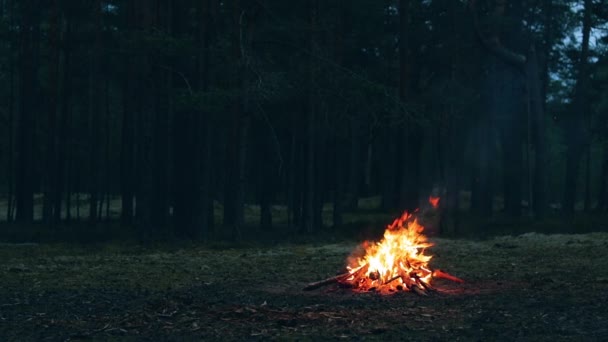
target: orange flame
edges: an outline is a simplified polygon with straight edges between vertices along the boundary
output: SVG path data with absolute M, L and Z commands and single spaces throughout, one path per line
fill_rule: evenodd
M 365 252 L 363 256 L 352 259 L 347 267 L 348 276 L 340 282 L 353 288 L 358 291 L 378 290 L 383 293 L 393 292 L 399 290 L 431 290 L 430 284 L 433 277 L 439 277 L 457 281 L 461 280 L 441 271 L 433 272 L 428 265 L 433 256 L 425 254 L 427 248 L 433 246 L 422 233 L 424 228 L 413 214 L 406 211 L 391 224 L 387 226 L 382 240 L 375 243 L 366 241 L 361 246 Z M 438 203 L 439 198 L 432 198 L 428 199 L 435 208 Z
M 430 196 L 429 199 L 429 203 L 434 207 L 432 208 L 437 208 L 439 204 L 440 199 L 441 198 L 437 197 Z

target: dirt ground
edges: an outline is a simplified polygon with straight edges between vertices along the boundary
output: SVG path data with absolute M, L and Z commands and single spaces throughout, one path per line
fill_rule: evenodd
M 545 235 L 531 233 L 513 237 L 499 237 L 483 241 L 435 239 L 436 246 L 428 251 L 434 255 L 431 265 L 463 278 L 466 284 L 437 280 L 432 284 L 441 290 L 426 297 L 404 292 L 388 296 L 375 293 L 357 293 L 331 286 L 310 292 L 300 291 L 306 283 L 326 278 L 341 270 L 354 244 L 316 244 L 229 248 L 206 245 L 167 245 L 140 247 L 113 244 L 76 246 L 56 245 L 0 245 L 0 341 L 147 340 L 151 341 L 216 340 L 320 340 L 335 339 L 358 340 L 411 340 L 488 341 L 493 340 L 568 341 L 608 340 L 608 233 L 596 233 L 581 235 Z

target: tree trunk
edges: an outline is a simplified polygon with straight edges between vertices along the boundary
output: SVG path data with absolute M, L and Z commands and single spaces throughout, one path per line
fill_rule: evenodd
M 479 39 L 488 53 L 487 58 L 488 71 L 483 84 L 482 107 L 486 114 L 483 123 L 480 127 L 480 154 L 477 182 L 472 200 L 473 204 L 482 216 L 489 216 L 492 211 L 492 194 L 490 190 L 492 163 L 492 149 L 495 141 L 490 132 L 496 123 L 500 134 L 503 157 L 503 179 L 505 211 L 514 216 L 519 216 L 521 212 L 521 202 L 523 159 L 521 151 L 523 136 L 522 116 L 525 111 L 524 107 L 523 94 L 524 83 L 520 76 L 521 70 L 527 62 L 526 57 L 504 47 L 501 42 L 501 33 L 499 29 L 503 25 L 507 4 L 506 0 L 494 0 L 492 12 L 494 22 L 487 38 L 482 32 L 477 17 L 477 12 L 473 14 L 474 25 Z M 507 41 L 516 46 L 520 43 L 522 35 L 515 27 L 506 32 Z M 523 14 L 523 8 L 520 0 L 512 4 L 511 9 L 514 14 L 512 20 L 516 22 L 521 22 Z M 475 2 L 471 1 L 471 8 L 476 12 Z
M 270 191 L 267 189 L 261 189 L 260 208 L 260 227 L 268 230 L 272 229 L 272 216 L 270 196 Z
M 69 200 L 70 192 L 69 188 L 65 189 L 67 151 L 71 148 L 67 145 L 68 138 L 71 94 L 71 66 L 70 62 L 71 56 L 71 12 L 65 11 L 66 30 L 63 39 L 63 60 L 61 73 L 62 73 L 60 108 L 60 118 L 57 141 L 57 157 L 54 184 L 55 191 L 53 201 L 53 207 L 59 221 L 61 220 L 62 206 L 62 199 L 64 191 L 66 192 L 66 221 L 69 221 L 71 214 L 70 202 Z
M 61 219 L 61 212 L 55 212 L 54 199 L 60 190 L 55 188 L 56 182 L 55 183 L 57 168 L 57 118 L 59 87 L 58 83 L 60 62 L 59 37 L 59 4 L 57 0 L 54 0 L 51 5 L 49 24 L 49 47 L 51 55 L 49 72 L 48 105 L 48 129 L 46 132 L 47 136 L 46 165 L 44 176 L 45 190 L 43 204 L 43 221 L 49 225 L 52 226 Z
M 300 204 L 297 200 L 298 195 L 296 183 L 297 175 L 299 169 L 297 166 L 298 159 L 296 157 L 296 153 L 298 149 L 297 129 L 298 125 L 298 117 L 297 112 L 292 116 L 291 130 L 292 132 L 289 155 L 290 155 L 288 170 L 287 183 L 287 220 L 288 230 L 295 228 L 297 228 L 296 213 L 298 212 L 297 208 Z
M 590 186 L 591 180 L 591 145 L 587 143 L 585 157 L 585 188 L 584 207 L 584 211 L 588 213 L 591 211 L 591 184 Z
M 155 173 L 154 166 L 154 130 L 156 107 L 156 103 L 154 95 L 154 82 L 149 81 L 153 79 L 151 54 L 143 54 L 138 56 L 134 67 L 136 74 L 136 94 L 137 103 L 135 125 L 137 130 L 135 139 L 136 149 L 136 168 L 135 172 L 137 176 L 136 195 L 135 226 L 142 241 L 158 238 L 158 226 L 153 221 Z M 157 7 L 155 3 L 151 6 L 142 1 L 135 4 L 136 16 L 136 29 L 143 34 L 148 34 L 157 27 L 156 19 L 152 10 Z
M 347 210 L 352 211 L 356 210 L 358 206 L 358 201 L 360 190 L 361 168 L 362 170 L 361 155 L 361 142 L 362 138 L 360 132 L 360 122 L 357 114 L 351 114 L 349 121 L 350 130 L 348 176 L 348 187 L 346 205 Z
M 399 0 L 398 6 L 399 16 L 399 98 L 403 107 L 411 99 L 412 81 L 412 62 L 410 46 L 411 44 L 410 34 L 411 22 L 410 13 L 411 7 L 410 0 Z M 414 133 L 408 122 L 404 129 L 399 129 L 405 132 L 404 137 L 400 139 L 401 145 L 397 147 L 398 153 L 393 157 L 397 160 L 395 167 L 397 174 L 398 197 L 399 199 L 398 204 L 401 209 L 412 210 L 418 205 L 412 203 L 412 189 L 408 189 L 409 185 L 415 180 L 407 178 L 412 176 L 408 169 L 414 169 L 418 167 L 415 158 L 409 154 L 410 144 L 411 139 L 410 135 Z M 409 112 L 404 115 L 410 115 Z
M 133 184 L 134 180 L 132 179 L 134 155 L 133 148 L 133 139 L 134 135 L 133 126 L 133 117 L 134 107 L 132 103 L 133 99 L 132 94 L 132 72 L 125 72 L 124 85 L 123 106 L 122 123 L 120 164 L 121 200 L 121 220 L 123 224 L 128 225 L 132 224 L 133 212 L 133 194 L 134 196 Z M 127 70 L 131 69 L 127 65 Z
M 536 46 L 532 43 L 527 63 L 527 68 L 529 99 L 531 102 L 531 108 L 534 113 L 533 118 L 534 129 L 533 132 L 533 141 L 535 148 L 535 153 L 533 183 L 532 195 L 533 201 L 532 205 L 533 211 L 537 219 L 542 219 L 545 215 L 548 207 L 547 198 L 547 184 L 546 179 L 549 179 L 551 175 L 547 167 L 547 147 L 545 122 L 546 102 L 549 80 L 549 68 L 550 56 L 552 48 L 553 34 L 552 16 L 553 10 L 552 0 L 544 0 L 542 6 L 544 16 L 543 49 L 540 56 L 537 55 Z M 542 60 L 542 67 L 539 67 L 539 59 Z
M 263 128 L 259 127 L 258 128 L 257 140 L 259 141 L 257 159 L 259 164 L 257 168 L 258 190 L 257 189 L 260 206 L 260 228 L 268 230 L 272 229 L 272 212 L 271 208 L 274 190 L 274 180 L 279 176 L 275 171 L 273 164 L 274 164 L 271 151 L 271 146 L 270 135 Z
M 608 210 L 608 144 L 604 144 L 603 156 L 603 160 L 600 173 L 598 190 L 597 199 L 597 209 L 602 212 Z
M 15 44 L 11 42 L 9 45 L 9 93 L 7 132 L 7 157 L 8 161 L 7 162 L 7 198 L 6 221 L 11 222 L 13 221 L 13 217 L 14 175 L 15 172 L 14 167 L 14 139 L 15 95 L 15 67 L 16 69 L 14 53 Z M 14 27 L 14 11 L 12 10 L 9 15 L 9 23 L 10 27 Z
M 406 118 L 406 125 L 404 129 L 405 135 L 402 141 L 401 154 L 396 157 L 398 160 L 396 167 L 400 178 L 400 209 L 414 210 L 419 206 L 420 167 L 422 142 L 423 138 L 422 135 L 423 131 L 416 119 L 411 116 L 413 115 L 409 110 L 405 112 Z M 400 77 L 399 88 L 399 96 L 402 106 L 406 107 L 412 105 L 414 102 L 416 86 L 420 73 L 414 65 L 415 61 L 414 52 L 416 50 L 414 37 L 411 33 L 413 27 L 411 13 L 415 3 L 411 3 L 410 0 L 399 0 L 399 73 Z
M 381 182 L 382 186 L 382 206 L 383 210 L 393 212 L 398 206 L 399 180 L 397 176 L 400 171 L 400 163 L 399 162 L 394 165 L 383 165 L 380 172 L 382 176 Z M 398 159 L 397 148 L 397 140 L 396 138 L 398 130 L 394 127 L 385 127 L 382 141 L 383 147 L 382 160 L 387 161 Z
M 173 73 L 172 69 L 175 62 L 172 57 L 162 57 L 161 62 L 170 66 L 162 69 L 150 67 L 150 76 L 153 81 L 152 92 L 155 99 L 153 103 L 152 146 L 152 177 L 153 181 L 151 191 L 152 197 L 150 202 L 152 218 L 156 229 L 155 234 L 159 237 L 164 236 L 168 233 L 169 221 L 169 173 L 170 119 L 173 115 L 173 103 L 172 99 L 173 87 Z M 182 17 L 182 12 L 178 10 L 173 2 L 156 2 L 156 10 L 153 14 L 154 19 L 150 29 L 160 29 L 169 37 L 177 37 L 182 33 L 173 27 L 173 20 L 187 20 Z M 194 210 L 191 211 L 189 219 L 189 224 L 183 228 L 189 232 L 194 230 Z M 188 180 L 195 183 L 196 179 L 194 170 Z M 189 191 L 196 194 L 196 185 L 191 185 Z M 191 152 L 194 145 L 190 145 L 184 152 Z M 196 206 L 196 201 L 192 200 L 189 205 Z M 194 154 L 190 153 L 190 159 Z M 193 125 L 190 129 L 197 127 Z
M 100 137 L 99 130 L 101 119 L 101 107 L 100 94 L 102 94 L 100 85 L 101 79 L 101 52 L 102 44 L 101 40 L 102 28 L 102 5 L 100 0 L 95 0 L 93 5 L 94 11 L 95 28 L 94 37 L 94 45 L 90 53 L 91 57 L 89 75 L 89 113 L 90 117 L 89 168 L 88 180 L 89 186 L 89 223 L 95 223 L 98 219 L 100 180 L 99 172 L 100 166 Z
M 491 161 L 495 153 L 494 144 L 494 126 L 491 118 L 493 109 L 491 104 L 493 95 L 493 85 L 495 81 L 488 76 L 484 82 L 488 84 L 484 87 L 486 94 L 481 96 L 486 98 L 482 103 L 482 108 L 487 110 L 480 122 L 479 126 L 475 128 L 476 132 L 475 137 L 476 146 L 478 146 L 477 157 L 475 168 L 473 172 L 473 181 L 471 199 L 471 208 L 479 217 L 487 217 L 491 216 L 493 208 L 493 190 L 491 176 Z
M 313 206 L 313 221 L 314 229 L 322 229 L 324 224 L 323 219 L 323 210 L 328 184 L 326 184 L 327 179 L 326 175 L 328 174 L 327 165 L 328 147 L 326 129 L 321 127 L 317 129 L 317 137 L 315 143 L 315 162 L 316 166 L 315 171 L 315 185 L 314 194 L 315 194 Z M 324 125 L 317 120 L 317 126 Z
M 272 212 L 271 208 L 274 193 L 275 181 L 281 175 L 276 171 L 275 164 L 275 160 L 273 152 L 272 132 L 268 132 L 269 122 L 263 122 L 266 120 L 257 120 L 258 124 L 253 127 L 253 131 L 256 132 L 254 140 L 257 141 L 256 148 L 257 151 L 256 156 L 257 165 L 256 169 L 257 175 L 257 194 L 260 206 L 260 229 L 270 230 L 272 227 Z M 266 115 L 264 112 L 262 115 Z
M 584 119 L 589 113 L 591 108 L 588 102 L 589 74 L 588 58 L 589 54 L 589 43 L 591 27 L 591 17 L 592 5 L 591 0 L 584 0 L 582 36 L 582 43 L 578 63 L 578 72 L 571 112 L 567 121 L 568 126 L 566 130 L 567 154 L 563 206 L 565 214 L 573 214 L 575 209 L 577 189 L 577 183 L 580 166 L 580 161 L 590 134 L 585 129 Z M 578 113 L 583 113 L 583 115 L 578 115 Z
M 202 161 L 199 165 L 200 181 L 198 194 L 200 205 L 198 209 L 198 236 L 205 238 L 210 235 L 213 224 L 213 200 L 211 188 L 211 145 L 213 141 L 211 138 L 210 114 L 201 109 L 199 133 L 203 136 L 199 138 L 200 143 L 198 152 Z M 198 56 L 198 83 L 199 91 L 203 92 L 207 92 L 209 88 L 210 78 L 210 58 L 209 51 L 214 32 L 212 19 L 214 14 L 213 8 L 210 0 L 198 1 L 198 4 Z
M 344 169 L 345 161 L 343 157 L 345 151 L 343 139 L 338 132 L 334 132 L 333 143 L 333 148 L 329 151 L 333 151 L 333 156 L 328 157 L 329 165 L 333 164 L 333 172 L 332 176 L 333 182 L 333 208 L 332 217 L 333 227 L 340 227 L 343 223 L 343 206 L 345 187 L 344 177 L 346 170 Z M 347 39 L 350 32 L 350 21 L 349 2 L 346 0 L 339 0 L 338 5 L 335 52 L 335 61 L 337 65 L 344 67 L 348 67 L 348 62 L 346 57 L 347 43 Z M 350 205 L 347 200 L 347 207 L 356 207 L 357 191 L 355 185 L 350 188 L 354 196 L 355 201 L 351 200 Z M 354 128 L 354 118 L 351 118 L 351 127 Z M 342 123 L 337 121 L 336 126 Z M 333 162 L 329 160 L 333 159 Z
M 528 58 L 524 58 L 526 62 L 514 66 L 501 59 L 499 66 L 500 71 L 502 75 L 499 94 L 497 101 L 498 127 L 502 128 L 501 143 L 505 162 L 503 166 L 504 172 L 504 192 L 505 212 L 514 217 L 521 217 L 521 203 L 523 195 L 524 175 L 527 174 L 530 181 L 530 170 L 526 171 L 521 147 L 526 145 L 526 149 L 529 153 L 529 146 L 524 144 L 526 129 L 530 129 L 527 124 L 531 118 L 527 115 L 526 96 L 526 87 L 527 81 L 525 77 L 525 66 Z M 522 40 L 523 35 L 518 25 L 512 25 L 503 36 L 506 43 L 514 48 L 524 49 L 527 47 Z M 510 10 L 511 14 L 507 19 L 517 23 L 524 22 L 524 11 L 521 0 L 511 2 Z M 505 0 L 498 0 L 499 3 Z
M 80 191 L 79 182 L 78 182 L 75 180 L 79 178 L 75 178 L 74 184 L 75 182 L 76 186 L 75 184 L 76 194 L 76 221 L 80 221 L 81 214 L 80 213 L 80 208 L 81 204 L 80 199 Z M 76 170 L 74 173 L 77 174 Z
M 36 95 L 37 79 L 36 75 L 37 71 L 36 54 L 40 33 L 39 22 L 37 12 L 34 8 L 35 4 L 30 1 L 24 1 L 22 20 L 20 24 L 20 75 L 19 79 L 20 85 L 19 97 L 20 101 L 20 113 L 17 125 L 17 155 L 16 186 L 15 190 L 16 196 L 16 220 L 21 223 L 33 222 L 33 200 L 34 185 L 33 172 L 34 127 L 35 121 L 34 113 L 36 109 L 32 100 Z
M 232 7 L 234 29 L 232 36 L 233 51 L 236 64 L 235 86 L 238 90 L 239 97 L 233 108 L 233 117 L 227 143 L 227 177 L 225 187 L 225 197 L 224 224 L 232 228 L 231 234 L 233 239 L 240 239 L 244 218 L 245 189 L 247 181 L 247 162 L 249 137 L 250 113 L 250 94 L 247 74 L 250 67 L 250 57 L 254 25 L 254 14 L 252 8 L 242 8 L 237 0 Z
M 397 167 L 390 167 L 386 165 L 381 165 L 379 173 L 379 181 L 381 189 L 381 206 L 384 211 L 392 212 L 397 206 L 396 200 L 398 191 L 397 182 Z M 389 122 L 388 126 L 382 127 L 381 132 L 379 145 L 381 146 L 380 151 L 380 157 L 382 161 L 388 161 L 393 160 L 398 157 L 395 150 L 396 142 L 395 135 L 397 131 L 393 126 L 392 122 Z M 391 65 L 393 64 L 394 52 L 394 46 L 387 44 L 387 49 L 383 52 L 386 56 L 386 67 L 384 73 L 387 78 L 385 82 L 390 85 L 392 80 L 390 76 L 393 72 Z M 392 14 L 390 9 L 393 5 L 391 0 L 385 0 L 384 7 L 385 22 L 390 24 Z M 389 109 L 385 114 L 389 119 L 394 114 Z
M 111 186 L 112 182 L 111 161 L 111 125 L 110 96 L 110 87 L 109 80 L 107 77 L 105 80 L 104 92 L 105 96 L 105 146 L 105 169 L 106 173 L 105 182 L 105 197 L 106 205 L 105 216 L 105 220 L 108 224 L 110 222 Z
M 309 57 L 308 84 L 308 104 L 306 122 L 306 171 L 304 217 L 304 228 L 307 233 L 311 233 L 315 231 L 314 220 L 316 189 L 315 175 L 316 171 L 315 131 L 316 125 L 316 90 L 315 86 L 316 78 L 316 68 L 315 51 L 317 51 L 317 26 L 318 4 L 317 0 L 309 0 L 308 6 L 310 31 L 309 34 L 309 48 L 311 52 Z
M 120 166 L 121 206 L 121 221 L 123 225 L 131 225 L 133 220 L 134 210 L 133 204 L 135 191 L 134 186 L 135 181 L 134 176 L 135 146 L 134 142 L 135 134 L 135 117 L 136 106 L 135 102 L 136 96 L 135 65 L 134 58 L 126 54 L 124 62 L 123 78 L 122 82 L 123 90 L 122 126 L 121 139 Z M 129 2 L 127 6 L 127 13 L 125 25 L 130 32 L 128 33 L 133 40 L 137 21 L 134 2 Z
M 237 210 L 236 221 L 236 225 L 234 225 L 233 236 L 234 239 L 241 239 L 241 228 L 245 224 L 244 211 L 247 180 L 247 161 L 249 153 L 249 138 L 250 120 L 249 106 L 250 96 L 249 91 L 245 89 L 244 92 L 244 115 L 240 132 L 239 142 L 237 167 L 238 173 L 238 186 L 235 204 Z
M 460 198 L 461 173 L 460 171 L 461 167 L 459 162 L 462 158 L 463 152 L 463 138 L 459 133 L 462 129 L 460 122 L 456 116 L 455 103 L 450 102 L 447 109 L 445 140 L 447 144 L 445 148 L 445 156 L 440 162 L 445 164 L 445 200 L 440 200 L 440 206 L 445 210 L 441 221 L 440 230 L 441 233 L 457 234 L 459 230 Z M 458 38 L 455 34 L 450 36 L 450 80 L 452 84 L 456 84 L 457 80 L 457 66 L 461 58 L 459 53 L 460 49 Z M 451 2 L 449 7 L 453 33 L 459 31 L 458 19 L 460 14 L 458 12 L 458 3 Z
M 526 66 L 529 107 L 533 113 L 528 114 L 532 117 L 534 128 L 532 137 L 535 150 L 534 169 L 532 189 L 532 207 L 533 212 L 537 218 L 542 218 L 545 213 L 547 205 L 546 200 L 546 180 L 548 177 L 546 165 L 547 164 L 546 155 L 546 137 L 544 108 L 545 98 L 541 90 L 541 84 L 538 82 L 541 76 L 538 66 L 538 58 L 536 54 L 535 46 L 531 44 Z
M 333 171 L 334 169 L 333 176 L 334 189 L 333 196 L 333 208 L 332 221 L 334 227 L 341 227 L 343 223 L 343 210 L 342 203 L 343 183 L 342 179 L 344 170 L 342 164 L 343 160 L 342 155 L 342 150 L 341 146 L 340 139 L 336 134 L 334 142 L 333 164 L 334 164 Z

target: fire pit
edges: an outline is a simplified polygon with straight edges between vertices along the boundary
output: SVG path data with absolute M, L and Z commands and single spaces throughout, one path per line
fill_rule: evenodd
M 347 272 L 325 280 L 309 284 L 303 290 L 311 290 L 334 283 L 347 287 L 359 292 L 370 291 L 375 291 L 385 294 L 394 293 L 400 291 L 411 291 L 421 295 L 426 295 L 435 289 L 431 286 L 432 278 L 442 278 L 461 283 L 464 281 L 440 270 L 432 270 L 428 265 L 433 256 L 426 254 L 426 249 L 434 245 L 423 235 L 424 227 L 418 221 L 417 217 L 418 209 L 412 213 L 405 212 L 388 226 L 381 240 L 377 242 L 366 241 L 358 247 L 348 260 Z M 439 203 L 439 198 L 430 197 L 429 202 L 435 209 Z

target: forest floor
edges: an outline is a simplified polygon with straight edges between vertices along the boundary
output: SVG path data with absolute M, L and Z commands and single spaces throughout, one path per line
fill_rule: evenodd
M 326 278 L 341 270 L 355 244 L 285 244 L 231 248 L 215 245 L 175 244 L 144 247 L 112 244 L 92 245 L 0 244 L 0 341 L 151 340 L 250 340 L 283 339 L 314 340 L 339 339 L 404 340 L 490 340 L 577 341 L 608 340 L 608 234 L 550 235 L 530 233 L 513 237 L 496 237 L 482 241 L 433 239 L 436 245 L 428 251 L 435 256 L 430 265 L 465 279 L 464 285 L 436 279 L 434 284 L 440 291 L 425 297 L 406 292 L 389 295 L 373 293 L 357 293 L 331 286 L 308 292 L 300 290 L 308 283 Z

